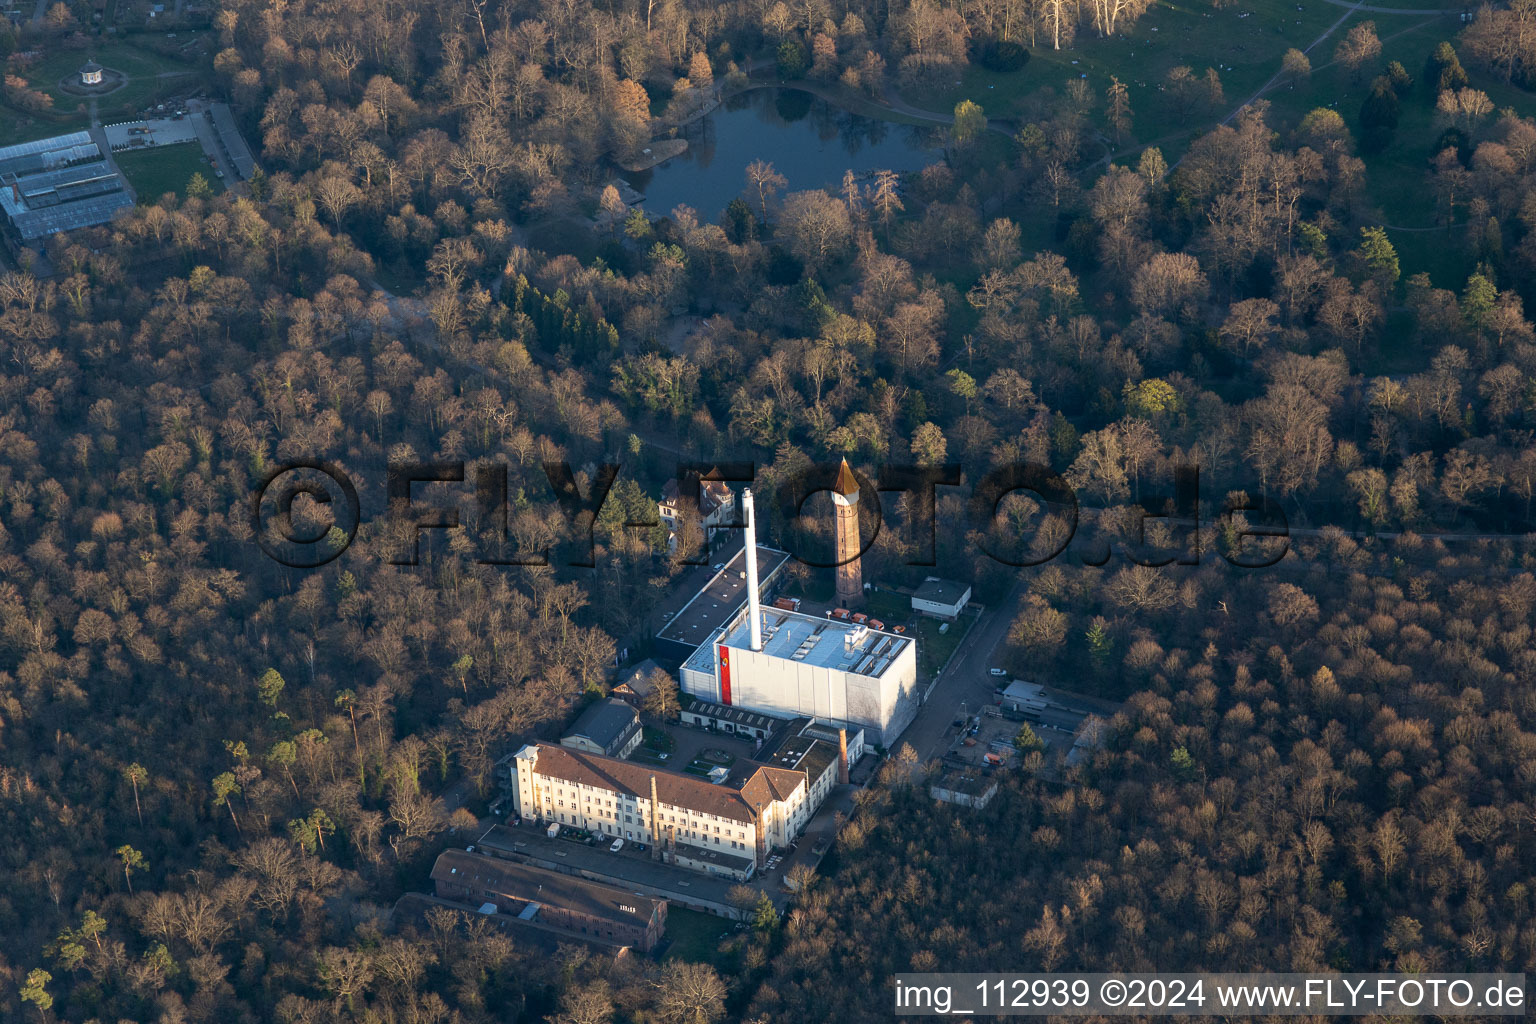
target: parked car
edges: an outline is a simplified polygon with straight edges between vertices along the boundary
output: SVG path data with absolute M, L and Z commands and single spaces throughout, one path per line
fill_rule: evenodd
M 610 852 L 618 852 L 623 848 L 625 841 L 623 838 L 616 838 L 610 846 Z
M 994 677 L 1003 677 L 1007 675 L 1007 673 L 1005 669 L 993 667 L 989 669 L 989 674 Z

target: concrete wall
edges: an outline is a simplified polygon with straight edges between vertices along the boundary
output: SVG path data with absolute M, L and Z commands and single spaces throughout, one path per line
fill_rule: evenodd
M 558 904 L 541 902 L 536 917 L 538 923 L 601 940 L 631 946 L 648 953 L 659 941 L 664 929 L 666 902 L 661 903 L 648 921 L 619 921 L 587 914 Z M 537 892 L 521 892 L 515 895 L 446 880 L 437 880 L 435 892 L 439 898 L 458 901 L 470 906 L 485 901 L 494 902 L 499 912 L 517 914 L 527 900 L 537 897 Z
M 970 592 L 968 588 L 960 601 L 953 605 L 949 605 L 923 600 L 913 597 L 911 602 L 912 610 L 951 621 L 955 620 L 968 602 L 970 597 Z
M 765 652 L 731 648 L 731 704 L 772 714 L 802 715 L 838 725 L 852 725 L 866 732 L 869 742 L 889 747 L 917 713 L 917 642 L 908 642 L 880 679 L 771 656 Z M 715 659 L 710 671 L 685 667 L 680 674 L 683 689 L 701 700 L 720 703 L 719 660 Z
M 836 725 L 850 725 L 865 730 L 871 742 L 889 746 L 913 718 L 917 710 L 915 642 L 909 642 L 879 679 L 736 648 L 730 649 L 731 704 L 772 714 L 810 717 Z M 720 702 L 719 668 L 717 658 L 710 672 L 685 667 L 680 675 L 684 691 L 707 701 Z

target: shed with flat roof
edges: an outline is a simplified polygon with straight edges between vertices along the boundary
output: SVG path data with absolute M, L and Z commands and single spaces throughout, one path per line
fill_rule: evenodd
M 952 621 L 958 617 L 970 600 L 972 590 L 969 585 L 936 577 L 927 577 L 912 595 L 911 606 L 914 611 Z

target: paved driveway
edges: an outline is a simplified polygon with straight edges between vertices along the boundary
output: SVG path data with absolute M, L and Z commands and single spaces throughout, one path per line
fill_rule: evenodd
M 924 762 L 942 756 L 952 732 L 951 724 L 964 701 L 966 712 L 972 714 L 993 702 L 997 680 L 988 674 L 988 669 L 998 663 L 1009 626 L 1018 613 L 1027 588 L 1021 579 L 1002 600 L 987 608 L 956 652 L 948 667 L 942 674 L 912 723 L 897 742 L 909 744 Z

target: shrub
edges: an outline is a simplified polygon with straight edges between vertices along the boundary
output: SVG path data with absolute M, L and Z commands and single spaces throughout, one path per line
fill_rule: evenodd
M 1027 48 L 1016 42 L 1005 40 L 991 40 L 982 44 L 978 58 L 979 63 L 989 70 L 1004 73 L 1019 71 L 1029 62 L 1030 54 Z

